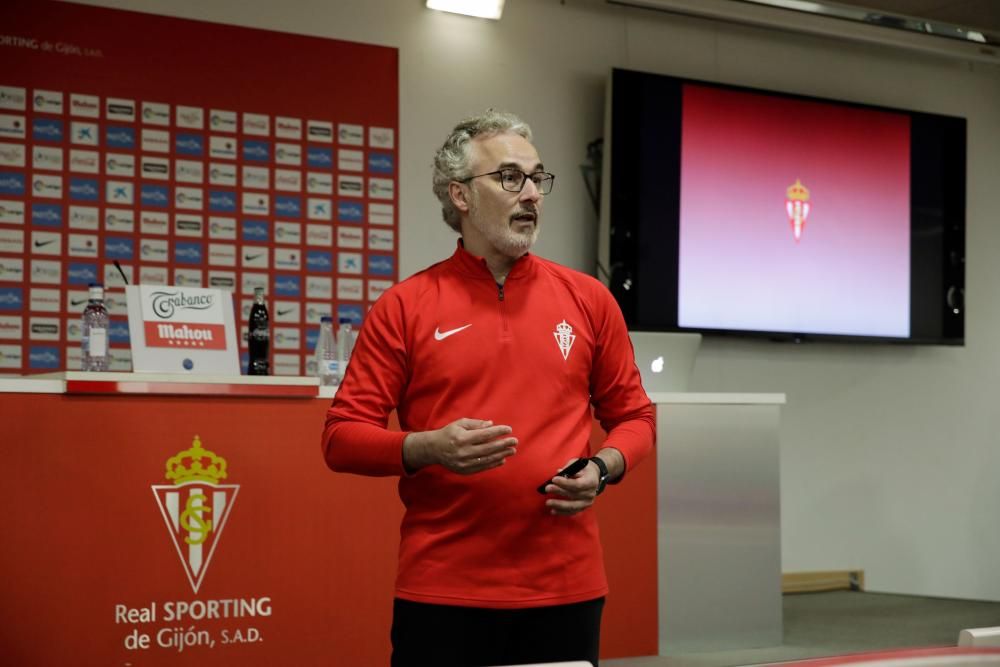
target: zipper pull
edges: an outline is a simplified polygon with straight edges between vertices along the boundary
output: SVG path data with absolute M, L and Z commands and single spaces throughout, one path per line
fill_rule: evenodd
M 503 285 L 498 283 L 498 300 L 502 302 L 503 300 L 504 302 L 504 287 Z

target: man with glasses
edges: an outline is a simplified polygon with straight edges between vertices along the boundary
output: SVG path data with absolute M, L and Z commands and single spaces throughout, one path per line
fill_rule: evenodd
M 654 438 L 654 410 L 640 383 L 622 314 L 608 291 L 597 280 L 528 253 L 538 235 L 544 198 L 552 191 L 555 176 L 545 170 L 531 141 L 531 129 L 515 115 L 491 110 L 457 125 L 435 157 L 434 191 L 442 205 L 445 223 L 461 235 L 453 255 L 389 289 L 373 306 L 361 330 L 347 373 L 327 414 L 323 445 L 326 462 L 333 470 L 369 475 L 400 475 L 399 492 L 406 509 L 402 524 L 392 632 L 392 665 L 471 666 L 598 659 L 600 620 L 607 587 L 595 515 L 589 508 L 608 483 L 616 483 L 651 450 Z M 609 436 L 594 457 L 590 457 L 591 408 Z M 582 468 L 568 476 L 554 476 L 560 468 L 579 459 Z M 396 409 L 402 431 L 386 430 L 388 416 Z

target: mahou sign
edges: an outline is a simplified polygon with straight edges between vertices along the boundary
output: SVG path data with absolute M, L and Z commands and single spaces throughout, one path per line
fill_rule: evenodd
M 236 335 L 232 297 L 228 292 L 212 289 L 177 286 L 155 286 L 142 285 L 127 288 L 133 359 L 135 371 L 238 374 Z

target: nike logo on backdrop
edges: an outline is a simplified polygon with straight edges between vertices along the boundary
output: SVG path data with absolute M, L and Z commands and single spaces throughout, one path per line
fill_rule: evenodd
M 471 326 L 471 323 L 448 331 L 442 332 L 437 327 L 434 333 L 435 340 L 440 341 L 446 338 L 464 330 Z

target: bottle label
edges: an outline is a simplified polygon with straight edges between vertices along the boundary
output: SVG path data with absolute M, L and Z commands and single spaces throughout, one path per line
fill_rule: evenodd
M 89 336 L 89 356 L 94 357 L 103 357 L 107 355 L 107 329 L 94 327 L 90 329 Z

